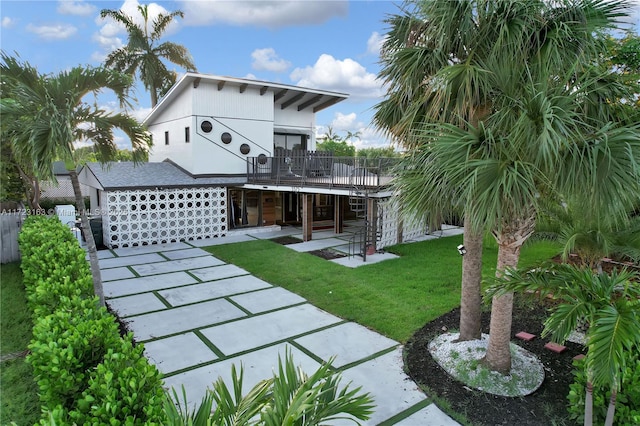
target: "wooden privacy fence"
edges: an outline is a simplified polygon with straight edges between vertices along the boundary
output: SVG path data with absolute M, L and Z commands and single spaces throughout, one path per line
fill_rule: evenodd
M 4 264 L 9 262 L 18 261 L 20 258 L 20 253 L 18 247 L 18 235 L 26 216 L 26 212 L 16 212 L 12 213 L 0 213 L 0 263 Z

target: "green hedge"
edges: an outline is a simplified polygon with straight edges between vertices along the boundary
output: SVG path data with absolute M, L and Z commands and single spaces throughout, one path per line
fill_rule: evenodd
M 143 345 L 134 345 L 132 335 L 121 337 L 116 319 L 103 307 L 98 307 L 98 300 L 93 294 L 93 283 L 85 252 L 79 245 L 68 227 L 60 222 L 57 217 L 31 216 L 25 221 L 19 238 L 25 287 L 30 308 L 34 317 L 33 339 L 29 347 L 31 353 L 26 359 L 33 367 L 45 416 L 40 423 L 75 424 L 147 425 L 159 424 L 164 416 L 163 406 L 164 394 L 160 373 L 143 355 Z

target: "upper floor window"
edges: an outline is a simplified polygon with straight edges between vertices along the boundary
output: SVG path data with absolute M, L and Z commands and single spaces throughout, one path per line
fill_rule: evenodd
M 185 127 L 185 143 L 190 143 L 190 127 Z
M 165 139 L 165 145 L 169 145 L 169 132 L 167 131 L 166 130 L 164 135 Z

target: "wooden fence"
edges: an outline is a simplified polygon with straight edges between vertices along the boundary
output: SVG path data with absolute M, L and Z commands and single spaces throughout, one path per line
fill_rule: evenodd
M 20 260 L 20 253 L 18 247 L 18 234 L 27 215 L 23 212 L 19 212 L 15 213 L 0 213 L 0 263 L 6 263 Z

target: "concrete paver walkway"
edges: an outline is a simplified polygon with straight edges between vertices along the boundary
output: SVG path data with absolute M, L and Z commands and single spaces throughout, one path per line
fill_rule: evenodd
M 189 403 L 199 403 L 207 388 L 220 376 L 229 383 L 232 364 L 244 367 L 244 392 L 263 379 L 272 377 L 279 356 L 284 358 L 285 350 L 291 350 L 295 363 L 308 373 L 315 371 L 321 363 L 335 356 L 334 366 L 343 372 L 343 385 L 351 381 L 374 396 L 376 408 L 368 425 L 459 425 L 438 409 L 403 371 L 402 345 L 355 323 L 347 322 L 310 304 L 302 297 L 257 278 L 237 266 L 226 264 L 198 247 L 261 238 L 270 238 L 274 234 L 238 235 L 220 239 L 119 249 L 99 252 L 107 302 L 129 326 L 137 341 L 144 342 L 146 355 L 165 376 L 165 387 L 185 388 Z M 299 245 L 295 250 L 308 251 L 306 247 Z M 345 244 L 343 239 L 330 244 Z

